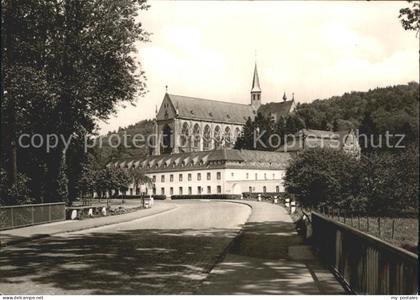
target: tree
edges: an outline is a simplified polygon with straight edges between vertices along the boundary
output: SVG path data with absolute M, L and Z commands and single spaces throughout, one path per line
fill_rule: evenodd
M 352 207 L 356 202 L 360 205 L 361 194 L 360 177 L 360 166 L 357 160 L 343 152 L 339 150 L 322 148 L 313 148 L 297 153 L 293 158 L 286 172 L 285 181 L 286 191 L 295 195 L 297 199 L 303 206 L 313 208 L 343 209 L 348 208 L 360 210 L 362 207 Z
M 416 1 L 414 1 L 411 7 L 412 8 L 408 7 L 400 9 L 400 13 L 399 17 L 403 27 L 406 30 L 413 30 L 417 31 L 417 35 L 419 34 L 420 30 L 420 3 Z M 412 1 L 407 1 L 410 2 Z
M 133 103 L 136 96 L 145 94 L 144 74 L 134 56 L 136 41 L 147 41 L 148 37 L 137 17 L 139 10 L 148 8 L 144 0 L 97 0 L 85 1 L 79 0 L 49 1 L 45 0 L 35 1 L 14 0 L 16 8 L 14 23 L 14 59 L 12 64 L 2 56 L 2 79 L 9 95 L 2 104 L 2 110 L 6 112 L 12 101 L 16 104 L 18 132 L 31 132 L 43 134 L 56 134 L 67 140 L 72 136 L 82 137 L 94 131 L 95 121 L 107 119 L 119 103 Z M 64 145 L 60 142 L 49 154 L 35 152 L 37 165 L 18 161 L 18 166 L 26 166 L 30 169 L 24 171 L 30 173 L 39 173 L 44 177 L 45 189 L 42 193 L 48 202 L 66 198 L 66 186 L 56 179 L 66 175 L 66 154 Z M 4 18 L 9 10 L 2 10 L 3 23 L 2 34 L 6 34 L 11 27 L 10 18 Z M 2 161 L 9 161 L 13 155 L 3 155 Z M 11 43 L 3 42 L 3 51 L 8 49 Z M 8 123 L 2 123 L 2 129 L 9 127 Z M 24 161 L 28 156 L 20 155 Z M 30 170 L 37 167 L 38 171 Z M 45 172 L 40 171 L 45 167 Z
M 152 180 L 146 175 L 144 171 L 138 168 L 133 168 L 129 169 L 129 175 L 132 180 L 133 183 L 136 188 L 140 185 L 144 184 L 149 185 L 152 183 Z

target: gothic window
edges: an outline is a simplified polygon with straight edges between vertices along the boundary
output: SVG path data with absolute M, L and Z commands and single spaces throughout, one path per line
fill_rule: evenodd
M 198 124 L 195 124 L 194 128 L 193 129 L 193 146 L 195 151 L 199 151 L 200 149 L 200 138 L 201 140 L 200 132 L 200 128 Z
M 237 140 L 241 133 L 241 131 L 239 127 L 236 127 L 234 134 L 234 136 L 235 142 Z
M 187 151 L 189 151 L 190 145 L 190 137 L 189 126 L 187 122 L 184 122 L 182 126 L 181 132 L 181 136 L 180 141 L 181 145 L 180 146 Z
M 172 151 L 172 131 L 169 125 L 167 124 L 163 127 L 162 136 L 163 134 L 162 139 L 161 152 L 164 153 L 171 153 Z
M 224 136 L 225 146 L 230 148 L 232 145 L 231 132 L 230 127 L 226 127 L 225 129 Z
M 220 126 L 217 125 L 214 130 L 214 148 L 216 149 L 220 148 L 221 144 L 221 131 Z
M 204 127 L 203 140 L 203 149 L 204 151 L 212 149 L 211 148 L 211 130 L 209 125 L 207 125 Z

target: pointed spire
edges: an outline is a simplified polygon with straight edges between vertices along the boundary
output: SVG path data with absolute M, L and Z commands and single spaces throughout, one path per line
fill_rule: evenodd
M 257 68 L 257 64 L 255 63 L 253 79 L 252 83 L 252 87 L 251 92 L 261 92 L 261 90 L 259 80 Z
M 165 86 L 166 94 L 168 93 L 168 85 Z
M 158 112 L 157 105 L 155 105 L 155 114 L 157 117 Z
M 284 101 L 288 100 L 287 99 L 286 93 L 284 91 L 283 100 Z
M 290 100 L 294 101 L 294 93 L 292 93 L 292 99 Z

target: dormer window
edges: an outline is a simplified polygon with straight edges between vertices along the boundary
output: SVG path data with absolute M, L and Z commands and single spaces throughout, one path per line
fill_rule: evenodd
M 230 119 L 231 118 L 229 114 L 227 114 L 227 118 Z
M 190 113 L 193 114 L 194 114 L 193 110 L 191 110 Z
M 212 112 L 209 112 L 209 116 L 212 117 L 213 117 L 213 116 Z

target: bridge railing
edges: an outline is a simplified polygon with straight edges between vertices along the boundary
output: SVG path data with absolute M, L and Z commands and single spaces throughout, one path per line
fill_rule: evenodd
M 314 245 L 318 250 L 319 254 L 346 286 L 353 292 L 357 294 L 380 295 L 387 295 L 392 294 L 399 295 L 416 294 L 418 289 L 418 256 L 405 250 L 392 245 L 375 237 L 343 224 L 330 219 L 318 213 L 312 212 L 312 237 Z
M 26 226 L 59 221 L 65 220 L 65 202 L 55 202 L 57 203 L 34 204 L 25 205 L 9 206 L 0 206 L 0 230 L 10 229 L 15 228 Z

